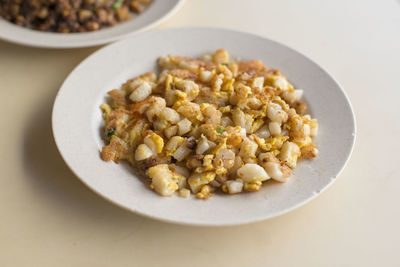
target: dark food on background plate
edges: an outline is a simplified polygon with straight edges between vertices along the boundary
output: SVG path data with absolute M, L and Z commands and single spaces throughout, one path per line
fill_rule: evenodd
M 64 33 L 94 31 L 106 27 L 113 26 L 117 23 L 126 21 L 131 19 L 133 14 L 140 14 L 153 0 L 50 0 L 46 1 L 36 0 L 0 0 L 0 16 L 13 23 L 22 26 L 42 31 L 48 31 Z

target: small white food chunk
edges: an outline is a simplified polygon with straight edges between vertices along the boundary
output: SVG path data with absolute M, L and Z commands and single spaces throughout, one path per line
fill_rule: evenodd
M 173 174 L 169 169 L 167 164 L 160 164 L 150 168 L 147 170 L 147 174 L 152 180 L 151 187 L 159 194 L 163 196 L 172 196 L 174 193 L 178 188 L 178 183 L 174 182 L 172 178 Z
M 270 120 L 274 122 L 278 122 L 280 123 L 284 122 L 288 119 L 288 115 L 284 110 L 283 111 L 281 106 L 275 103 L 270 103 L 268 106 L 267 111 L 267 115 Z
M 308 124 L 304 124 L 303 126 L 303 130 L 304 136 L 310 136 L 311 132 L 310 126 Z
M 284 162 L 290 167 L 293 168 L 296 166 L 297 160 L 301 153 L 300 154 L 300 150 L 297 144 L 293 142 L 286 141 L 283 145 L 280 153 L 278 156 L 279 159 Z
M 276 78 L 273 84 L 276 87 L 282 90 L 284 90 L 288 89 L 289 84 L 287 80 L 283 77 L 279 76 L 280 77 Z
M 192 100 L 196 98 L 199 93 L 199 86 L 194 82 L 190 80 L 183 80 L 176 83 L 177 88 L 184 92 L 185 92 L 189 99 L 190 100 Z
M 202 82 L 206 83 L 210 82 L 213 76 L 212 72 L 211 71 L 203 70 L 200 73 L 200 77 L 199 77 Z
M 303 94 L 303 90 L 299 89 L 295 89 L 297 90 L 289 91 L 284 91 L 282 94 L 283 99 L 289 103 L 291 104 L 295 102 L 300 100 Z
M 166 69 L 164 70 L 160 73 L 158 80 L 158 83 L 162 83 L 166 81 L 165 80 L 168 74 L 169 74 L 169 70 Z
M 291 169 L 286 166 L 283 167 L 280 163 L 274 162 L 266 162 L 268 163 L 264 163 L 263 165 L 265 169 L 271 178 L 279 182 L 285 182 L 287 179 L 291 174 Z
M 318 134 L 318 121 L 316 119 L 312 119 L 314 120 L 311 120 L 310 131 L 310 136 L 313 137 L 317 136 Z
M 243 181 L 239 179 L 235 180 L 228 180 L 226 183 L 227 189 L 229 194 L 234 194 L 239 193 L 243 191 Z
M 199 68 L 199 65 L 190 61 L 184 60 L 183 60 L 179 62 L 179 67 L 185 69 L 186 69 L 192 72 L 197 72 Z
M 161 111 L 163 109 L 166 107 L 166 102 L 164 98 L 151 96 L 149 101 L 151 105 L 150 106 L 146 111 L 146 115 L 149 121 L 152 122 L 157 118 L 157 116 Z
M 173 156 L 177 161 L 181 161 L 187 157 L 192 151 L 192 150 L 187 147 L 187 143 L 185 142 L 174 152 Z
M 169 126 L 169 124 L 166 120 L 159 118 L 155 120 L 154 119 L 153 125 L 155 130 L 162 131 Z
M 215 179 L 216 174 L 212 172 L 206 172 L 204 173 L 193 173 L 188 179 L 188 183 L 193 193 L 195 193 L 199 192 L 203 185 L 205 185 L 209 183 Z
M 256 97 L 252 97 L 248 99 L 247 104 L 247 105 L 249 108 L 257 110 L 258 109 L 262 106 L 262 102 L 258 99 Z
M 295 89 L 294 91 L 295 101 L 296 101 L 300 100 L 303 95 L 304 91 L 305 90 L 299 89 Z
M 266 126 L 261 127 L 260 129 L 256 131 L 255 135 L 261 138 L 269 138 L 271 135 L 269 129 L 269 127 L 265 125 Z
M 243 162 L 240 156 L 236 156 L 234 160 L 234 164 L 228 171 L 230 176 L 234 177 L 236 174 L 238 169 L 243 166 Z
M 191 130 L 191 123 L 192 125 L 191 121 L 186 118 L 177 123 L 178 127 L 178 135 L 182 136 L 183 135 L 187 133 Z
M 207 123 L 215 125 L 220 124 L 222 113 L 218 110 L 212 105 L 207 105 L 203 106 L 202 104 L 201 108 L 202 112 L 205 117 L 205 123 Z
M 183 188 L 179 190 L 178 193 L 180 197 L 187 198 L 190 196 L 190 190 L 185 188 Z
M 165 148 L 167 152 L 173 153 L 178 147 L 180 145 L 184 142 L 184 138 L 183 138 L 179 136 L 173 136 L 168 142 Z
M 166 105 L 169 106 L 171 106 L 177 101 L 176 90 L 167 90 L 165 94 Z
M 269 123 L 269 127 L 270 133 L 274 136 L 279 136 L 281 133 L 281 128 L 279 123 L 277 122 L 271 122 Z
M 153 155 L 153 151 L 145 144 L 140 144 L 137 148 L 135 152 L 135 160 L 140 161 L 148 158 L 152 156 Z
M 223 166 L 224 168 L 228 169 L 233 167 L 234 165 L 235 158 L 235 154 L 232 150 L 228 149 L 220 149 L 215 159 L 216 161 L 221 160 L 222 160 Z
M 150 148 L 153 153 L 153 155 L 156 155 L 161 152 L 164 146 L 164 142 L 163 138 L 158 135 L 154 133 L 150 133 L 144 138 L 143 142 Z
M 245 128 L 241 128 L 239 131 L 240 136 L 243 136 L 241 137 L 246 138 L 246 129 Z
M 239 126 L 243 128 L 246 128 L 246 118 L 244 112 L 238 108 L 236 108 L 232 113 L 232 117 L 233 121 L 237 127 L 238 126 Z
M 170 166 L 170 170 L 171 169 L 176 173 L 185 177 L 189 177 L 190 173 L 190 171 L 185 167 L 180 166 L 173 164 L 171 164 Z
M 229 61 L 229 55 L 226 49 L 217 49 L 212 56 L 212 58 L 213 62 L 217 64 L 228 63 Z
M 266 171 L 262 167 L 257 164 L 252 163 L 248 163 L 243 166 L 237 170 L 237 176 L 246 183 L 250 183 L 258 181 L 264 181 L 270 179 L 270 178 Z
M 229 117 L 225 116 L 226 117 L 222 117 L 221 120 L 221 124 L 223 127 L 232 126 L 233 124 L 233 122 Z
M 319 151 L 318 150 L 318 149 L 311 144 L 307 145 L 306 145 L 302 147 L 301 146 L 300 152 L 301 150 L 301 157 L 306 158 L 313 158 L 317 157 Z
M 148 82 L 144 81 L 130 94 L 129 98 L 134 102 L 138 102 L 142 101 L 148 97 L 151 93 L 152 92 L 152 88 L 150 84 Z
M 174 125 L 172 126 L 171 126 L 167 128 L 164 130 L 164 134 L 167 139 L 169 139 L 175 135 L 176 135 L 176 134 L 178 130 L 178 126 Z
M 185 188 L 187 184 L 187 180 L 186 177 L 175 172 L 173 178 L 173 180 L 177 183 L 178 187 L 178 189 Z
M 161 118 L 173 124 L 175 124 L 179 122 L 180 120 L 180 116 L 178 112 L 171 108 L 166 107 L 166 108 L 163 109 L 159 115 L 160 117 Z
M 211 149 L 215 147 L 216 147 L 216 143 L 212 142 L 213 141 L 208 141 L 209 149 Z
M 245 138 L 241 145 L 240 151 L 239 154 L 242 158 L 253 158 L 256 156 L 255 154 L 257 150 L 258 146 L 257 143 L 254 142 L 247 138 Z
M 197 145 L 196 150 L 196 154 L 200 155 L 207 151 L 210 147 L 210 146 L 207 139 L 204 135 L 202 135 L 200 140 Z
M 246 114 L 245 117 L 245 128 L 247 133 L 250 133 L 252 128 L 252 125 L 254 120 L 252 116 L 250 114 Z
M 171 57 L 167 56 L 162 56 L 160 57 L 159 57 L 157 62 L 160 67 L 164 69 L 171 69 L 175 67 L 175 63 L 171 59 Z
M 223 78 L 224 78 L 223 74 L 218 74 L 220 75 L 214 76 L 214 78 L 212 80 L 212 90 L 215 91 L 219 91 L 221 88 L 223 82 Z
M 258 77 L 254 78 L 254 79 L 252 83 L 252 87 L 260 90 L 263 88 L 264 82 L 264 77 Z

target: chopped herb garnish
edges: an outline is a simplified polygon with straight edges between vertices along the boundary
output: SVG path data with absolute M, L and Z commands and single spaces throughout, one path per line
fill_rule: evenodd
M 116 129 L 114 128 L 109 128 L 111 129 L 107 129 L 107 133 L 106 133 L 108 138 L 109 138 L 114 135 L 116 134 Z
M 222 63 L 222 65 L 227 66 L 229 66 L 229 63 Z
M 124 1 L 125 0 L 116 0 L 114 4 L 112 6 L 113 9 L 117 9 L 120 8 Z
M 223 126 L 219 125 L 216 127 L 216 132 L 220 134 L 222 134 L 225 130 L 225 128 Z

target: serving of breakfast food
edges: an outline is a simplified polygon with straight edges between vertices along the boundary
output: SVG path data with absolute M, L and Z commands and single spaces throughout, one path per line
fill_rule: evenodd
M 303 90 L 295 88 L 279 70 L 268 68 L 259 60 L 241 61 L 232 58 L 224 48 L 198 59 L 179 56 L 163 56 L 158 59 L 159 76 L 152 71 L 124 82 L 120 89 L 108 91 L 109 101 L 101 105 L 104 121 L 104 136 L 106 143 L 101 152 L 102 160 L 117 162 L 124 159 L 134 167 L 144 172 L 151 181 L 150 187 L 162 196 L 171 196 L 176 193 L 183 198 L 192 194 L 201 199 L 208 199 L 215 191 L 230 194 L 259 191 L 264 181 L 271 179 L 282 183 L 289 179 L 299 159 L 315 158 L 319 152 L 311 140 L 318 134 L 318 121 L 307 114 L 307 104 L 301 100 Z
M 151 4 L 152 0 L 51 0 L 47 1 L 33 0 L 6 0 L 0 2 L 0 16 L 6 20 L 21 26 L 41 31 L 68 33 L 94 31 L 104 28 L 113 26 L 119 23 L 130 20 L 136 15 L 141 13 Z

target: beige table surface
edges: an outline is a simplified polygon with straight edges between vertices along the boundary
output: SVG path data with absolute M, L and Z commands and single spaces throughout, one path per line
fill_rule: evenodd
M 1 102 L 0 159 L 0 266 L 400 266 L 400 141 L 399 99 L 400 95 L 400 1 L 345 1 L 256 1 L 188 0 L 183 8 L 161 28 L 181 26 L 218 26 L 252 32 L 284 43 L 306 54 L 326 68 L 344 87 L 352 101 L 357 118 L 358 130 L 356 146 L 352 158 L 335 184 L 312 202 L 288 214 L 263 222 L 241 226 L 221 228 L 202 228 L 168 224 L 141 217 L 114 206 L 93 193 L 76 179 L 58 154 L 51 133 L 50 114 L 54 98 L 61 84 L 71 70 L 83 59 L 98 48 L 59 50 L 31 48 L 0 42 L 0 96 Z

